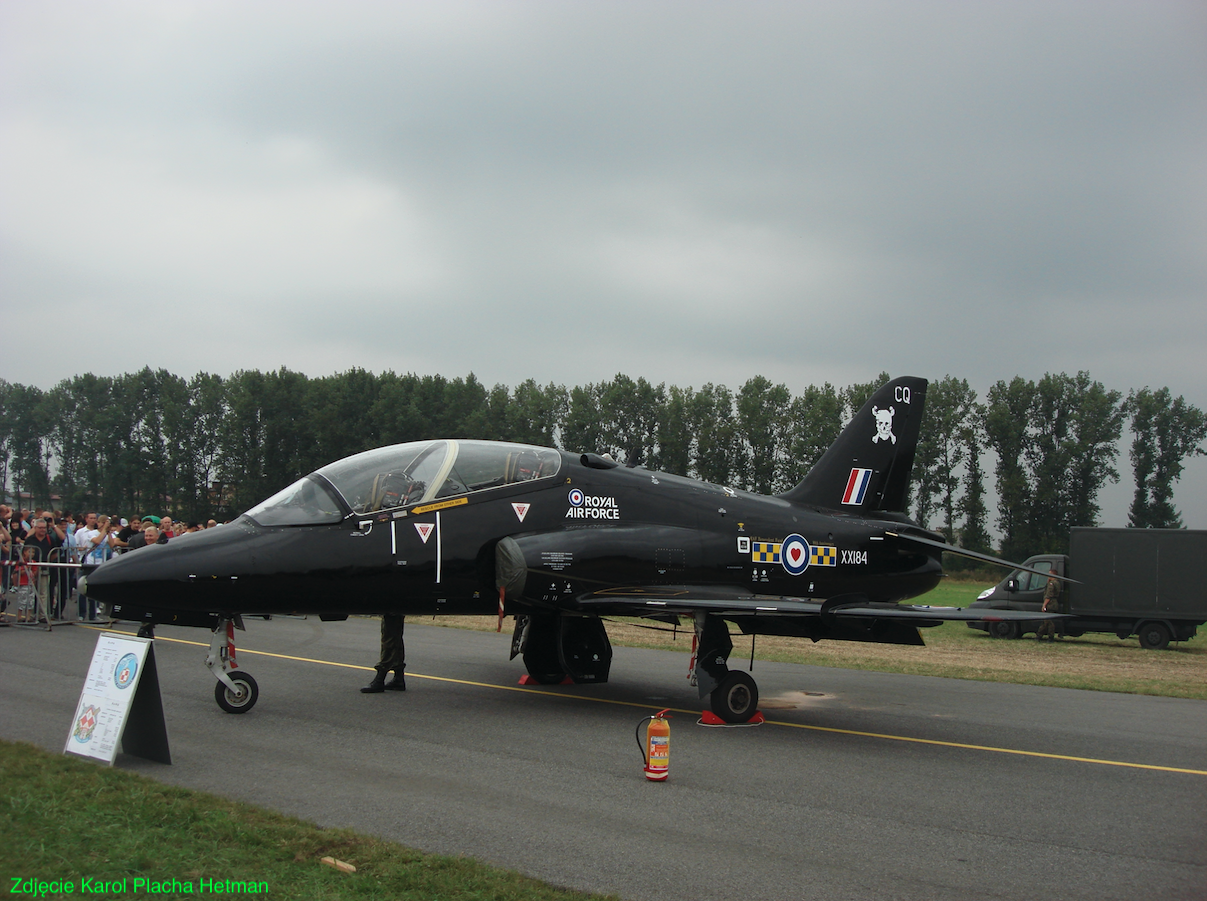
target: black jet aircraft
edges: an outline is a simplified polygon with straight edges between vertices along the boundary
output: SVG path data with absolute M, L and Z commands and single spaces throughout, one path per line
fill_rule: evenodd
M 922 645 L 919 629 L 951 620 L 1037 619 L 1035 612 L 978 611 L 899 604 L 933 589 L 942 578 L 941 555 L 946 550 L 1014 567 L 1009 562 L 962 551 L 910 520 L 903 512 L 928 383 L 905 376 L 877 390 L 801 483 L 781 495 L 765 496 L 615 462 L 608 457 L 509 443 L 461 440 L 428 440 L 374 449 L 332 463 L 294 483 L 229 524 L 124 555 L 86 575 L 85 593 L 108 605 L 111 616 L 142 622 L 145 635 L 158 623 L 210 626 L 215 632 L 207 663 L 219 680 L 215 693 L 225 710 L 249 710 L 259 693 L 254 680 L 233 665 L 232 623 L 242 626 L 241 615 L 316 614 L 326 621 L 356 614 L 513 614 L 516 618 L 511 657 L 521 653 L 530 677 L 541 683 L 608 681 L 612 652 L 601 616 L 622 616 L 690 623 L 696 639 L 692 676 L 714 713 L 727 722 L 744 722 L 756 712 L 758 689 L 749 674 L 726 667 L 732 648 L 728 622 L 746 634 Z

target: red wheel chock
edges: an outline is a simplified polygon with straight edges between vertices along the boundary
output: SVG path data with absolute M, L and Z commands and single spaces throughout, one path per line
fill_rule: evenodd
M 708 726 L 741 726 L 756 725 L 764 723 L 765 719 L 761 711 L 756 711 L 752 717 L 746 721 L 741 723 L 729 723 L 723 720 L 710 711 L 707 710 L 702 712 L 699 723 Z
M 529 674 L 525 674 L 519 679 L 518 684 L 522 686 L 548 684 L 546 683 L 540 683 Z M 565 685 L 569 685 L 574 684 L 572 679 L 567 675 L 561 682 L 556 684 Z

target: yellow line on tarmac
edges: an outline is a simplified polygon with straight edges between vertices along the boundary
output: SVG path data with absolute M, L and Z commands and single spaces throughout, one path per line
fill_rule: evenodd
M 819 726 L 766 719 L 765 724 L 797 729 L 957 749 L 1152 771 L 1207 776 L 1207 770 L 1172 767 L 988 746 Z M 407 677 L 491 689 L 538 695 L 548 697 L 646 709 L 659 705 L 552 692 L 547 690 L 480 682 L 414 673 L 408 670 Z M 239 648 L 237 654 L 248 654 L 372 672 L 374 667 Z M 157 637 L 155 641 L 165 641 L 208 648 L 210 643 L 182 639 Z M 696 716 L 699 711 L 679 708 L 665 708 L 673 712 Z M 122 631 L 92 626 L 84 626 L 95 631 Z M 136 633 L 122 632 L 131 635 Z
M 802 724 L 774 721 L 767 721 L 776 725 L 808 730 L 913 743 L 952 748 L 1021 756 L 1155 771 L 1207 776 L 1207 770 L 1171 767 L 1049 753 L 969 744 L 928 739 L 874 733 Z

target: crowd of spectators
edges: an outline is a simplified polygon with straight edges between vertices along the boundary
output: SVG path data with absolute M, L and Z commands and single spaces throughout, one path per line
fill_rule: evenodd
M 53 620 L 66 619 L 72 594 L 77 596 L 76 616 L 82 621 L 95 621 L 97 614 L 95 604 L 76 591 L 78 567 L 53 564 L 76 564 L 99 565 L 116 555 L 156 544 L 164 544 L 183 535 L 218 526 L 218 522 L 175 522 L 169 516 L 147 515 L 127 519 L 94 513 L 76 514 L 66 511 L 16 509 L 0 504 L 0 613 L 19 622 L 35 621 L 48 615 Z

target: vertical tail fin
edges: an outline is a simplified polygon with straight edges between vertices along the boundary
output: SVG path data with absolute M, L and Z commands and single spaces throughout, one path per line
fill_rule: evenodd
M 780 497 L 793 502 L 853 512 L 904 511 L 925 400 L 927 380 L 913 377 L 901 377 L 891 381 L 876 391 L 802 481 Z

